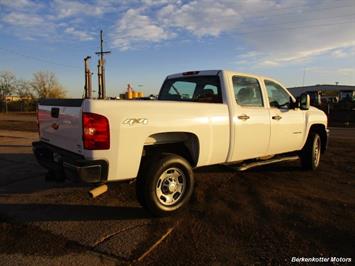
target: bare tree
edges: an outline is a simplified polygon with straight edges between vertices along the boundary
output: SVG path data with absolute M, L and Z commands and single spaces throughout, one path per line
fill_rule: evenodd
M 15 75 L 11 72 L 7 71 L 2 71 L 4 72 L 0 72 L 0 94 L 3 98 L 4 97 L 11 94 L 14 91 L 16 83 L 16 79 Z
M 29 99 L 33 100 L 35 98 L 34 95 L 32 87 L 30 82 L 25 80 L 21 80 L 23 79 L 16 81 L 16 88 L 15 90 L 18 96 L 22 99 Z
M 5 107 L 5 112 L 7 112 L 7 105 L 6 96 L 10 95 L 15 89 L 16 83 L 16 79 L 15 75 L 11 72 L 7 71 L 2 71 L 4 72 L 0 72 L 0 97 L 3 103 L 5 104 L 1 105 Z
M 63 87 L 59 82 L 56 77 L 54 73 L 50 72 L 45 72 L 41 71 L 33 74 L 33 79 L 31 83 L 31 85 L 34 90 L 39 98 L 63 98 L 66 96 L 66 92 Z

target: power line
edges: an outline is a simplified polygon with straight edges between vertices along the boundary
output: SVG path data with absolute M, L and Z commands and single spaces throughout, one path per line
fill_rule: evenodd
M 45 59 L 41 59 L 43 58 L 36 57 L 19 52 L 15 51 L 14 50 L 2 47 L 0 47 L 0 50 L 2 50 L 12 54 L 30 59 L 36 61 L 42 62 L 48 64 L 54 65 L 67 68 L 80 69 L 82 68 L 76 66 L 63 64 L 52 61 Z

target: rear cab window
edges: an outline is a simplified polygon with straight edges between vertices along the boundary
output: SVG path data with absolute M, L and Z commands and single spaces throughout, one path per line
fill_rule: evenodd
M 214 76 L 190 76 L 167 79 L 164 83 L 160 91 L 159 95 L 158 100 L 179 101 L 191 102 L 214 103 L 223 103 L 221 89 L 220 80 L 219 76 Z

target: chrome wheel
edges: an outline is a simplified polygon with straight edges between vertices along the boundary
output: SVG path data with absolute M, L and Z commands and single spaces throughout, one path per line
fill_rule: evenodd
M 319 164 L 321 152 L 321 145 L 320 138 L 318 137 L 316 137 L 314 142 L 313 153 L 313 157 L 314 165 L 316 168 Z
M 164 171 L 160 176 L 156 184 L 156 195 L 158 200 L 162 205 L 169 206 L 174 204 L 178 202 L 182 197 L 185 191 L 186 185 L 186 177 L 182 170 L 174 167 L 172 167 Z

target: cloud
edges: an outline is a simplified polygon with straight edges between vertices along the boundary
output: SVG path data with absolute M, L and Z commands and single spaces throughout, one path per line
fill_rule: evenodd
M 65 29 L 65 32 L 80 40 L 81 41 L 86 41 L 93 40 L 93 39 L 92 35 L 84 31 L 82 31 L 78 30 L 73 27 L 69 27 Z
M 30 14 L 19 12 L 12 12 L 4 16 L 2 20 L 8 24 L 15 26 L 19 26 L 28 28 L 41 25 L 44 21 L 41 17 L 35 14 Z
M 180 1 L 159 0 L 142 0 L 141 3 L 144 6 L 160 6 L 166 4 L 168 4 L 170 2 L 178 2 Z
M 321 55 L 328 54 L 333 57 L 339 58 L 347 56 L 345 49 L 354 45 L 353 43 L 349 42 L 350 43 L 345 43 L 329 44 L 329 46 L 324 46 L 320 48 L 316 48 L 308 49 L 302 48 L 298 51 L 296 50 L 292 53 L 288 52 L 284 52 L 280 53 L 274 52 L 274 56 L 267 54 L 259 54 L 258 58 L 262 58 L 264 59 L 257 62 L 258 66 L 279 66 L 283 64 L 291 64 L 300 63 L 311 60 L 313 58 Z
M 150 17 L 142 14 L 143 10 L 139 9 L 129 9 L 117 23 L 116 23 L 114 32 L 111 34 L 111 38 L 113 46 L 118 48 L 122 50 L 126 50 L 131 49 L 144 43 L 157 43 L 172 38 L 176 35 L 167 31 L 162 27 L 156 23 L 154 23 Z
M 316 4 L 310 1 L 302 0 L 296 2 L 291 0 L 257 0 L 245 1 L 221 0 L 201 0 L 186 2 L 177 1 L 168 3 L 156 9 L 157 11 L 151 15 L 164 30 L 175 34 L 178 38 L 186 32 L 199 39 L 206 37 L 220 38 L 222 34 L 227 34 L 230 38 L 234 39 L 237 44 L 247 48 L 242 52 L 251 55 L 248 60 L 242 59 L 243 54 L 239 52 L 238 59 L 245 62 L 249 62 L 255 66 L 276 66 L 301 63 L 325 54 L 330 54 L 334 57 L 338 58 L 350 56 L 349 48 L 355 47 L 354 23 L 350 23 L 354 18 L 354 14 L 350 12 L 355 7 L 354 2 L 350 0 L 338 1 L 324 0 Z
M 234 30 L 237 25 L 241 22 L 242 18 L 238 12 L 232 6 L 216 1 L 203 0 L 201 1 L 193 1 L 189 3 L 181 5 L 175 5 L 171 4 L 164 7 L 158 12 L 158 20 L 169 27 L 174 27 L 183 29 L 198 37 L 210 36 L 217 37 L 223 32 Z
M 349 13 L 349 7 L 352 2 L 354 8 L 354 2 L 346 1 L 341 2 L 324 0 L 318 4 L 316 8 L 312 6 L 311 2 L 305 2 L 299 13 L 290 13 L 285 14 L 285 10 L 278 15 L 273 16 L 269 16 L 263 21 L 258 17 L 255 24 L 250 26 L 247 30 L 240 32 L 244 46 L 249 47 L 249 51 L 255 51 L 257 56 L 250 60 L 250 65 L 261 67 L 270 66 L 277 66 L 302 63 L 312 60 L 322 55 L 329 55 L 335 58 L 345 57 L 349 56 L 349 49 L 355 46 L 355 37 Z
M 1 22 L 3 22 L 3 26 L 1 28 L 2 31 L 5 31 L 22 39 L 27 40 L 32 40 L 40 38 L 45 38 L 45 39 L 49 38 L 55 32 L 56 26 L 55 24 L 46 21 L 43 16 L 37 14 L 13 11 L 2 17 Z M 53 40 L 56 39 L 52 36 L 51 39 Z
M 77 1 L 67 1 L 57 0 L 52 3 L 40 4 L 35 1 L 25 0 L 13 0 L 12 2 L 5 0 L 0 0 L 0 7 L 3 6 L 4 10 L 0 9 L 0 23 L 2 30 L 12 34 L 22 39 L 28 40 L 32 40 L 40 38 L 45 39 L 52 42 L 63 38 L 61 35 L 65 34 L 81 41 L 86 41 L 93 40 L 92 35 L 85 30 L 82 30 L 85 21 L 80 14 L 88 14 L 94 16 L 103 14 L 104 10 L 109 7 L 108 2 L 102 5 L 88 4 Z M 65 22 L 61 20 L 65 18 Z
M 347 56 L 347 53 L 342 49 L 337 49 L 332 52 L 332 56 L 334 56 L 336 58 L 343 58 Z
M 105 3 L 105 1 L 99 1 L 92 4 L 84 2 L 75 1 L 61 0 L 54 0 L 53 5 L 53 7 L 56 13 L 58 19 L 60 19 L 77 16 L 100 16 L 110 11 L 111 13 L 113 10 L 113 6 L 112 6 L 108 4 L 109 2 Z
M 249 48 L 243 52 L 252 53 L 256 56 L 250 60 L 253 64 L 273 66 L 295 62 L 301 62 L 322 54 L 333 51 L 335 56 L 340 56 L 340 51 L 335 52 L 336 49 L 348 47 L 354 38 L 350 24 L 337 25 L 349 17 L 346 6 L 352 3 L 350 0 L 342 2 L 345 8 L 331 0 L 325 0 L 317 4 L 304 0 L 297 1 L 285 0 L 256 0 L 246 1 L 222 0 L 204 0 L 184 2 L 164 0 L 159 1 L 141 0 L 138 8 L 129 8 L 117 22 L 111 35 L 113 46 L 125 50 L 162 42 L 174 38 L 181 39 L 189 38 L 193 40 L 209 37 L 218 38 L 228 36 L 240 45 Z
M 319 74 L 326 75 L 330 77 L 334 76 L 335 74 L 339 76 L 351 77 L 355 77 L 355 68 L 348 67 L 338 68 L 334 69 L 332 66 L 322 67 L 324 66 L 320 66 L 316 67 L 308 67 L 303 69 L 308 73 L 315 74 Z
M 338 73 L 345 76 L 350 76 L 355 77 L 355 68 L 341 68 L 337 70 Z
M 24 8 L 31 8 L 38 7 L 39 5 L 39 4 L 29 0 L 0 0 L 0 6 L 3 6 L 9 8 L 21 9 Z
M 336 59 L 346 58 L 354 54 L 355 45 L 354 24 L 349 23 L 354 20 L 353 9 L 355 5 L 353 0 L 336 1 L 332 0 L 323 0 L 316 3 L 308 0 L 252 0 L 246 1 L 224 0 L 195 0 L 191 1 L 173 0 L 124 0 L 120 1 L 108 0 L 104 1 L 96 0 L 87 1 L 63 0 L 53 0 L 52 2 L 24 0 L 0 0 L 0 13 L 1 31 L 7 31 L 24 38 L 59 35 L 74 37 L 82 41 L 93 40 L 92 35 L 85 29 L 92 28 L 106 27 L 109 34 L 112 46 L 121 50 L 142 49 L 174 39 L 181 41 L 202 41 L 206 38 L 228 38 L 229 42 L 235 44 L 236 61 L 245 65 L 261 67 L 272 67 L 290 64 L 298 64 L 312 60 L 322 55 L 328 55 Z
M 233 1 L 217 1 L 207 0 L 193 1 L 186 3 L 179 1 L 172 1 L 164 0 L 158 1 L 142 0 L 139 8 L 131 8 L 125 12 L 116 24 L 115 31 L 111 34 L 114 46 L 124 50 L 133 49 L 144 44 L 157 43 L 171 39 L 187 32 L 198 38 L 209 37 L 217 37 L 222 33 L 234 30 L 238 24 L 243 20 L 237 11 Z

